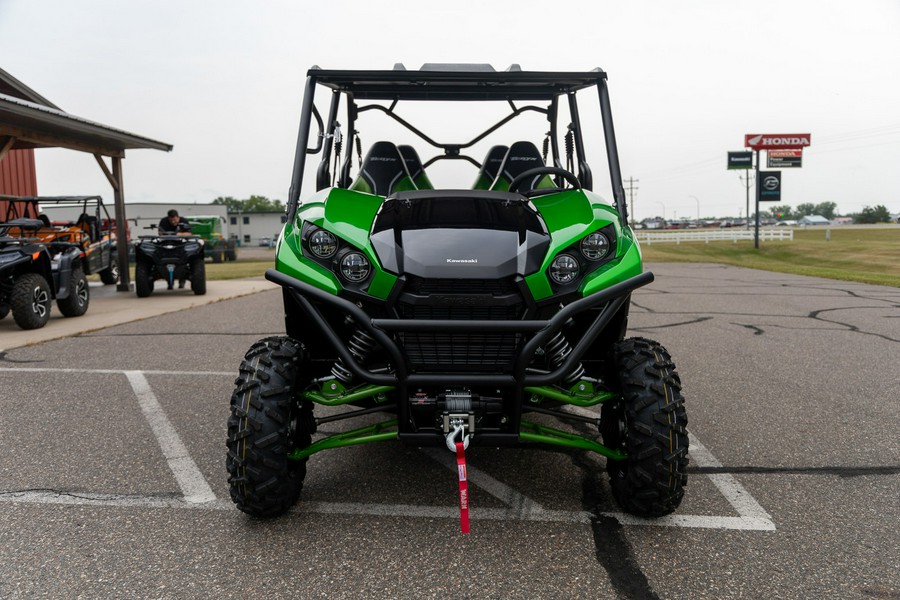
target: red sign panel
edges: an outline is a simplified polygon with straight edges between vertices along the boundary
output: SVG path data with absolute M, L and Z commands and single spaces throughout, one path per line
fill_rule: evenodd
M 757 150 L 782 149 L 801 149 L 811 144 L 811 134 L 807 133 L 803 134 L 745 134 L 745 146 Z
M 770 158 L 802 158 L 802 150 L 774 150 L 766 154 Z

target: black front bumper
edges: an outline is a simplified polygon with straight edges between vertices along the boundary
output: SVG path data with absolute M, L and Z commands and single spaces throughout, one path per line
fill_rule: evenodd
M 350 371 L 358 378 L 374 385 L 406 386 L 449 385 L 520 387 L 550 385 L 561 380 L 577 366 L 586 351 L 629 297 L 633 290 L 654 281 L 653 273 L 645 272 L 590 296 L 573 301 L 547 320 L 437 320 L 373 318 L 352 302 L 322 290 L 271 268 L 266 273 L 266 278 L 284 287 L 302 308 L 312 323 L 316 324 Z M 403 332 L 446 333 L 458 331 L 519 333 L 532 336 L 518 350 L 511 373 L 455 373 L 451 372 L 411 373 L 404 351 L 390 334 Z M 316 302 L 330 305 L 349 317 L 375 339 L 388 355 L 395 371 L 391 374 L 371 372 L 358 363 L 347 347 L 316 306 Z M 606 304 L 564 362 L 555 370 L 545 373 L 528 372 L 527 368 L 539 348 L 550 340 L 574 315 Z
M 372 385 L 394 387 L 398 400 L 396 407 L 399 439 L 413 445 L 433 445 L 443 439 L 432 432 L 419 432 L 412 424 L 409 412 L 409 391 L 431 386 L 476 388 L 484 386 L 511 389 L 511 393 L 505 401 L 510 419 L 506 433 L 480 434 L 477 438 L 479 445 L 507 446 L 517 444 L 525 388 L 557 384 L 576 369 L 587 351 L 629 299 L 632 291 L 653 281 L 653 273 L 646 272 L 587 297 L 573 301 L 547 320 L 438 320 L 373 318 L 353 302 L 317 288 L 273 269 L 268 269 L 266 278 L 282 286 L 334 349 L 346 368 L 358 379 Z M 461 331 L 519 333 L 524 339 L 516 354 L 510 371 L 493 373 L 427 372 L 414 372 L 401 344 L 395 339 L 395 334 L 413 332 L 444 333 Z M 361 365 L 316 305 L 325 305 L 347 316 L 372 337 L 385 352 L 393 369 L 392 373 L 374 372 Z M 577 314 L 601 307 L 598 313 L 565 360 L 551 372 L 529 369 L 537 351 L 549 341 Z

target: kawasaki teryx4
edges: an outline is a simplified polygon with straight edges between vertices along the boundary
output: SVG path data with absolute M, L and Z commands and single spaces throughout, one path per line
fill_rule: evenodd
M 257 517 L 285 513 L 299 498 L 309 458 L 322 450 L 383 441 L 451 448 L 550 445 L 595 453 L 605 457 L 613 494 L 625 511 L 649 518 L 674 512 L 682 500 L 688 460 L 687 420 L 679 377 L 667 351 L 653 340 L 625 337 L 631 291 L 652 281 L 628 221 L 605 72 L 526 72 L 515 66 L 502 73 L 483 65 L 425 65 L 420 71 L 398 67 L 383 71 L 308 70 L 285 226 L 278 242 L 275 267 L 265 275 L 283 289 L 286 335 L 261 339 L 246 352 L 231 400 L 226 456 L 231 496 L 239 509 Z M 316 434 L 321 423 L 356 422 L 339 433 Z M 594 176 L 588 154 L 608 165 L 608 176 Z M 594 191 L 599 179 L 611 193 L 612 203 Z M 301 197 L 301 188 L 314 178 L 316 190 Z M 471 171 L 460 176 L 452 170 L 461 166 Z M 306 170 L 308 157 L 318 168 Z M 451 185 L 437 185 L 443 175 Z M 583 434 L 586 421 L 594 433 Z

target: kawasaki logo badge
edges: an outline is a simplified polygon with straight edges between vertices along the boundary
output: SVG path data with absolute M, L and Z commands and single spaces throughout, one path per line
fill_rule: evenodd
M 477 264 L 479 260 L 474 258 L 466 259 L 459 259 L 447 258 L 445 263 L 462 264 Z

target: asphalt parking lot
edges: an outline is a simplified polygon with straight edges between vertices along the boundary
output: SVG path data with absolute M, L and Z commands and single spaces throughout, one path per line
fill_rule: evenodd
M 258 338 L 282 333 L 280 293 L 272 290 L 0 352 L 0 412 L 5 420 L 0 450 L 0 598 L 241 598 L 743 598 L 900 598 L 900 392 L 900 289 L 801 277 L 713 265 L 650 264 L 658 280 L 634 294 L 629 334 L 659 339 L 671 352 L 683 381 L 691 432 L 691 461 L 686 499 L 674 515 L 651 523 L 622 516 L 612 499 L 600 458 L 570 451 L 476 448 L 468 453 L 472 534 L 459 535 L 455 467 L 451 453 L 385 444 L 350 447 L 311 457 L 302 500 L 290 514 L 268 522 L 249 518 L 230 505 L 225 470 L 225 434 L 231 388 L 243 352 Z

